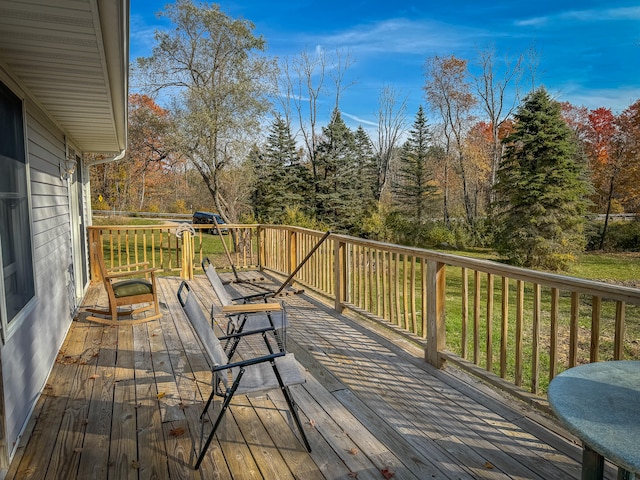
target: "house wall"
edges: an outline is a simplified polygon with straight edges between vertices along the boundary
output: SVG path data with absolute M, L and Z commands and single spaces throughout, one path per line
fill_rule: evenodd
M 36 299 L 28 314 L 13 321 L 10 326 L 6 342 L 2 347 L 1 354 L 4 394 L 6 440 L 9 453 L 12 457 L 20 435 L 25 426 L 48 377 L 72 320 L 72 313 L 75 309 L 76 297 L 73 281 L 73 267 L 71 245 L 69 193 L 66 180 L 60 179 L 59 162 L 65 155 L 65 138 L 63 132 L 42 113 L 34 103 L 27 101 L 26 110 L 27 141 L 30 184 L 32 234 L 36 291 Z

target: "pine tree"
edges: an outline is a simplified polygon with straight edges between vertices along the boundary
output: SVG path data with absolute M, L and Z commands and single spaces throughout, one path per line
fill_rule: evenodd
M 554 270 L 566 269 L 585 245 L 584 229 L 584 216 L 587 204 L 585 199 L 589 189 L 580 166 L 577 160 L 577 149 L 573 134 L 561 115 L 560 104 L 551 99 L 545 89 L 541 88 L 528 96 L 516 115 L 515 131 L 506 139 L 507 146 L 498 174 L 498 181 L 495 187 L 496 198 L 493 220 L 497 250 L 512 263 L 526 267 L 535 267 Z
M 273 122 L 263 151 L 253 151 L 251 157 L 256 175 L 256 183 L 254 188 L 253 203 L 257 219 L 261 221 L 278 223 L 283 218 L 286 207 L 300 206 L 304 200 L 304 193 L 309 189 L 309 175 L 307 170 L 301 163 L 300 156 L 289 126 L 284 119 L 278 116 Z
M 354 135 L 344 122 L 339 111 L 335 109 L 330 122 L 323 130 L 323 137 L 318 144 L 316 156 L 317 172 L 316 186 L 317 198 L 316 210 L 318 218 L 338 229 L 349 232 L 356 230 L 364 215 L 363 203 L 361 198 L 360 181 Z
M 437 194 L 437 187 L 434 180 L 434 148 L 432 144 L 432 136 L 422 106 L 420 106 L 408 139 L 403 146 L 399 161 L 398 171 L 392 187 L 395 207 L 403 216 L 412 222 L 424 223 Z
M 369 136 L 362 126 L 359 126 L 354 135 L 355 149 L 355 155 L 358 175 L 356 188 L 359 192 L 360 200 L 362 202 L 363 214 L 368 216 L 376 209 L 376 196 L 378 176 L 376 159 L 371 140 Z M 354 231 L 354 234 L 359 233 Z

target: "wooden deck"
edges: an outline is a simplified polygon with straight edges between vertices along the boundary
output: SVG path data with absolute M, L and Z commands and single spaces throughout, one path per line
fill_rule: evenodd
M 422 351 L 402 338 L 362 322 L 337 315 L 312 298 L 302 294 L 284 297 L 291 325 L 287 345 L 307 371 L 307 383 L 292 388 L 313 451 L 309 455 L 300 443 L 280 391 L 260 397 L 236 398 L 199 472 L 192 469 L 194 443 L 200 440 L 199 412 L 210 390 L 210 370 L 177 301 L 178 278 L 160 278 L 162 319 L 130 326 L 109 327 L 81 320 L 74 322 L 8 474 L 7 479 L 243 479 L 474 479 L 567 479 L 580 477 L 580 447 L 555 431 L 555 422 L 515 401 L 504 398 L 489 387 L 451 367 L 439 371 L 422 361 Z M 201 299 L 214 298 L 205 276 L 191 283 Z M 100 303 L 101 286 L 91 288 L 84 304 Z M 616 477 L 608 467 L 608 478 Z

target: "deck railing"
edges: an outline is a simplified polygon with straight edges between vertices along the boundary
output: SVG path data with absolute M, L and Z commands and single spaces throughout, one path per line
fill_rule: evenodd
M 257 225 L 232 225 L 229 235 L 222 235 L 230 253 L 227 257 L 220 244 L 211 246 L 212 237 L 199 231 L 191 238 L 194 265 L 197 270 L 204 255 L 210 256 L 217 266 L 229 266 L 229 255 L 236 268 L 260 268 L 286 277 L 295 270 L 313 249 L 318 247 L 296 274 L 295 281 L 329 299 L 338 311 L 348 308 L 386 322 L 425 342 L 425 360 L 439 367 L 446 360 L 469 364 L 536 394 L 544 392 L 551 379 L 564 369 L 587 362 L 618 359 L 640 359 L 640 289 L 626 287 L 513 267 L 499 263 L 332 234 L 317 247 L 325 233 L 296 227 Z M 180 252 L 189 252 L 174 235 L 175 227 L 90 227 L 90 234 L 103 248 L 108 267 L 145 260 L 168 271 L 180 271 L 184 262 Z
M 537 394 L 545 391 L 550 380 L 564 369 L 588 362 L 618 359 L 640 359 L 640 289 L 632 288 L 509 266 L 500 263 L 332 234 L 295 277 L 298 281 L 332 299 L 337 310 L 347 307 L 383 320 L 426 341 L 425 357 L 432 365 L 441 366 L 443 361 L 463 359 L 511 383 Z M 322 236 L 321 232 L 289 227 L 264 226 L 260 228 L 261 267 L 285 275 L 300 261 Z
M 188 225 L 195 230 L 193 234 L 180 235 L 179 229 L 180 225 L 166 224 L 161 225 L 127 226 L 94 226 L 88 227 L 90 259 L 97 253 L 90 250 L 93 244 L 101 246 L 107 268 L 113 268 L 146 261 L 150 267 L 158 268 L 167 273 L 180 273 L 184 271 L 201 271 L 201 262 L 206 255 L 219 267 L 242 269 L 258 269 L 257 238 L 257 225 L 225 225 L 225 235 L 209 235 L 210 225 Z M 91 261 L 91 279 L 95 280 L 101 278 L 96 266 L 98 262 Z M 185 253 L 192 253 L 191 258 L 185 261 Z M 190 242 L 189 248 L 184 249 L 186 241 Z M 189 261 L 192 269 L 186 268 Z

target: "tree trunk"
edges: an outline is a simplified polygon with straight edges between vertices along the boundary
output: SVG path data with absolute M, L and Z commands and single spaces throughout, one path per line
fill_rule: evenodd
M 611 205 L 613 197 L 614 189 L 614 177 L 612 177 L 610 181 L 610 187 L 608 195 L 607 204 L 607 209 L 605 217 L 605 221 L 602 233 L 600 239 L 599 250 L 602 250 L 604 248 L 604 244 L 607 231 L 609 218 L 611 209 Z

